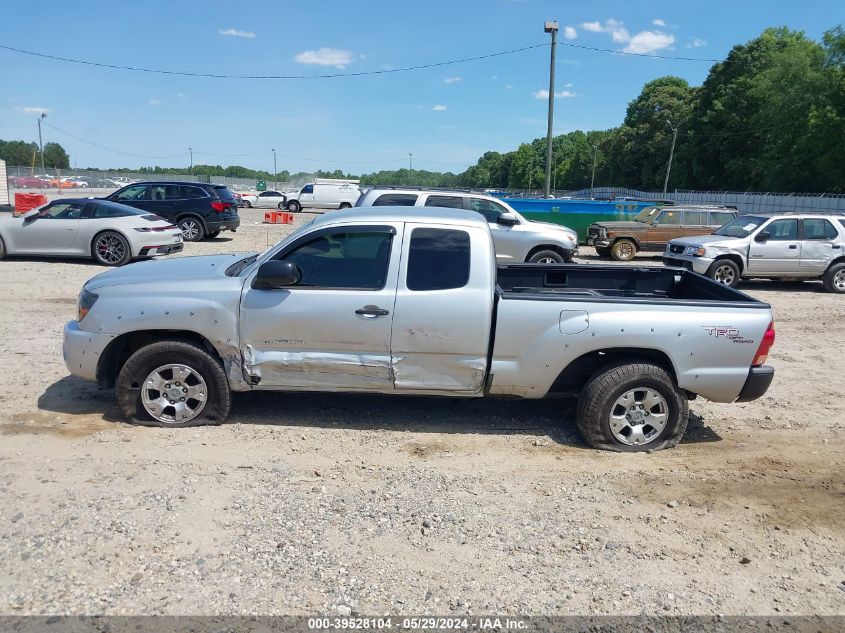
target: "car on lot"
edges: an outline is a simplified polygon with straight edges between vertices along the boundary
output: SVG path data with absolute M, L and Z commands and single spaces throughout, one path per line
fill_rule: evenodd
M 662 251 L 669 240 L 676 238 L 710 234 L 715 230 L 738 216 L 739 212 L 733 208 L 717 206 L 673 205 L 645 208 L 630 221 L 613 221 L 592 223 L 588 228 L 587 244 L 595 247 L 598 255 L 620 261 L 628 261 L 634 258 L 638 251 L 649 250 Z
M 20 216 L 0 217 L 0 258 L 10 255 L 26 255 L 93 258 L 102 265 L 118 266 L 138 258 L 146 258 L 182 251 L 183 245 L 181 233 L 177 227 L 160 217 L 123 205 L 103 200 L 87 199 L 58 199 L 38 209 L 34 209 Z
M 117 402 L 127 421 L 170 428 L 220 423 L 229 415 L 234 390 L 328 391 L 466 397 L 498 396 L 537 399 L 552 394 L 580 394 L 575 419 L 584 439 L 593 446 L 620 451 L 656 450 L 678 444 L 688 423 L 688 400 L 698 395 L 717 402 L 747 402 L 767 391 L 775 371 L 764 363 L 775 338 L 770 305 L 681 268 L 596 265 L 497 265 L 489 224 L 475 212 L 444 208 L 368 207 L 327 214 L 307 224 L 261 254 L 227 254 L 145 263 L 95 276 L 84 284 L 78 299 L 78 318 L 64 326 L 64 363 L 72 374 L 116 389 Z
M 215 237 L 223 230 L 235 231 L 240 225 L 237 200 L 229 189 L 224 185 L 189 182 L 138 182 L 126 186 L 110 194 L 106 199 L 131 206 L 160 216 L 171 221 L 181 229 L 185 241 L 192 242 Z
M 48 188 L 50 184 L 49 180 L 44 180 L 35 176 L 23 175 L 21 176 L 14 176 L 9 179 L 11 186 L 19 189 L 40 188 Z
M 845 215 L 804 213 L 742 215 L 710 235 L 670 240 L 662 257 L 665 264 L 687 268 L 729 286 L 736 286 L 741 279 L 760 278 L 791 280 L 822 280 L 824 289 L 829 292 L 845 293 Z
M 362 195 L 356 203 L 357 207 L 388 206 L 442 207 L 474 211 L 484 216 L 487 221 L 495 243 L 497 261 L 501 263 L 541 263 L 545 264 L 570 262 L 577 252 L 578 240 L 576 232 L 564 226 L 528 220 L 503 201 L 489 195 L 451 190 L 431 190 L 414 188 L 374 187 Z
M 361 194 L 359 180 L 335 179 L 324 179 L 316 178 L 313 183 L 306 184 L 298 191 L 287 196 L 286 208 L 292 212 L 299 212 L 306 208 L 327 210 L 350 208 L 355 205 Z
M 255 194 L 240 194 L 245 207 L 249 208 L 253 207 L 264 209 L 283 209 L 287 208 L 287 197 L 285 193 L 273 190 L 256 192 Z

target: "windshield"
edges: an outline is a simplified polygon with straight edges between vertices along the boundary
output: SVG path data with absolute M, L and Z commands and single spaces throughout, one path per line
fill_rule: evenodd
M 716 230 L 713 234 L 723 236 L 742 238 L 746 237 L 756 230 L 762 224 L 766 221 L 766 218 L 754 216 L 740 216 Z
M 224 273 L 228 276 L 239 276 L 242 272 L 259 258 L 264 260 L 269 252 L 277 250 L 282 245 L 296 239 L 302 234 L 310 230 L 314 221 L 313 219 L 297 229 L 278 242 L 270 246 L 260 253 L 246 257 L 231 265 Z
M 635 221 L 650 224 L 661 210 L 659 207 L 649 207 L 642 210 L 634 219 Z

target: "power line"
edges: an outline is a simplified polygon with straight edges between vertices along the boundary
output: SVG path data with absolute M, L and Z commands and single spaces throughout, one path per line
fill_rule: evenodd
M 55 131 L 62 133 L 79 141 L 114 153 L 136 158 L 149 159 L 169 159 L 183 156 L 183 154 L 179 154 L 170 156 L 153 156 L 143 155 L 122 151 L 87 140 L 74 134 L 56 127 L 45 122 L 44 121 L 43 125 Z
M 678 56 L 661 55 L 653 53 L 640 53 L 589 46 L 565 42 L 558 42 L 558 46 L 562 46 L 594 52 L 600 52 L 618 55 L 640 57 L 682 61 L 691 61 L 715 63 L 748 63 L 744 60 L 738 60 L 706 58 Z
M 121 65 L 69 58 L 26 50 L 0 44 L 0 49 L 6 50 L 37 57 L 65 62 L 112 69 L 171 75 L 222 79 L 275 80 L 322 79 L 330 78 L 351 77 L 388 74 L 432 68 L 486 59 L 522 52 L 548 46 L 547 42 L 533 45 L 466 58 L 395 68 L 344 73 L 335 73 L 311 75 L 232 75 L 178 71 Z

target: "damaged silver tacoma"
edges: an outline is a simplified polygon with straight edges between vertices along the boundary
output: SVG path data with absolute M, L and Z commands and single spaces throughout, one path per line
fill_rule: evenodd
M 497 265 L 490 231 L 482 215 L 455 209 L 378 207 L 327 213 L 261 254 L 190 257 L 135 264 L 97 275 L 85 284 L 79 296 L 78 318 L 64 327 L 64 358 L 71 373 L 116 390 L 118 404 L 128 420 L 140 424 L 180 427 L 224 422 L 230 411 L 232 391 L 267 390 L 358 392 L 469 397 L 491 396 L 541 398 L 554 394 L 578 394 L 576 422 L 584 438 L 591 446 L 622 451 L 652 450 L 677 445 L 688 423 L 688 400 L 698 395 L 717 402 L 745 402 L 762 396 L 772 381 L 774 369 L 764 364 L 774 336 L 770 306 L 685 269 L 602 265 Z

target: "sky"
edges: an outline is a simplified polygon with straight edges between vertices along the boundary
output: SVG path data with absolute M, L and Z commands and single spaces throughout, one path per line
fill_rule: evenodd
M 597 1 L 576 3 L 547 0 L 427 0 L 423 2 L 274 1 L 160 0 L 68 3 L 42 0 L 36 10 L 21 1 L 4 8 L 0 45 L 93 62 L 176 71 L 230 75 L 310 75 L 380 71 L 466 58 L 548 43 L 543 26 L 546 19 L 559 22 L 554 133 L 616 127 L 645 82 L 670 73 L 699 85 L 712 63 L 661 59 L 653 55 L 723 59 L 733 45 L 751 40 L 769 26 L 788 26 L 818 40 L 826 29 L 845 22 L 845 2 L 830 0 Z M 0 49 L 0 139 L 37 141 L 37 116 L 45 111 L 44 142 L 61 142 L 76 167 L 188 166 L 190 146 L 195 163 L 245 166 L 272 171 L 275 148 L 278 171 L 342 170 L 357 173 L 407 167 L 412 153 L 413 169 L 461 172 L 487 150 L 508 151 L 546 134 L 550 49 L 545 46 L 516 53 L 432 68 L 359 77 L 256 80 L 189 77 L 103 68 L 39 58 Z M 646 54 L 631 56 L 583 50 L 569 44 Z

